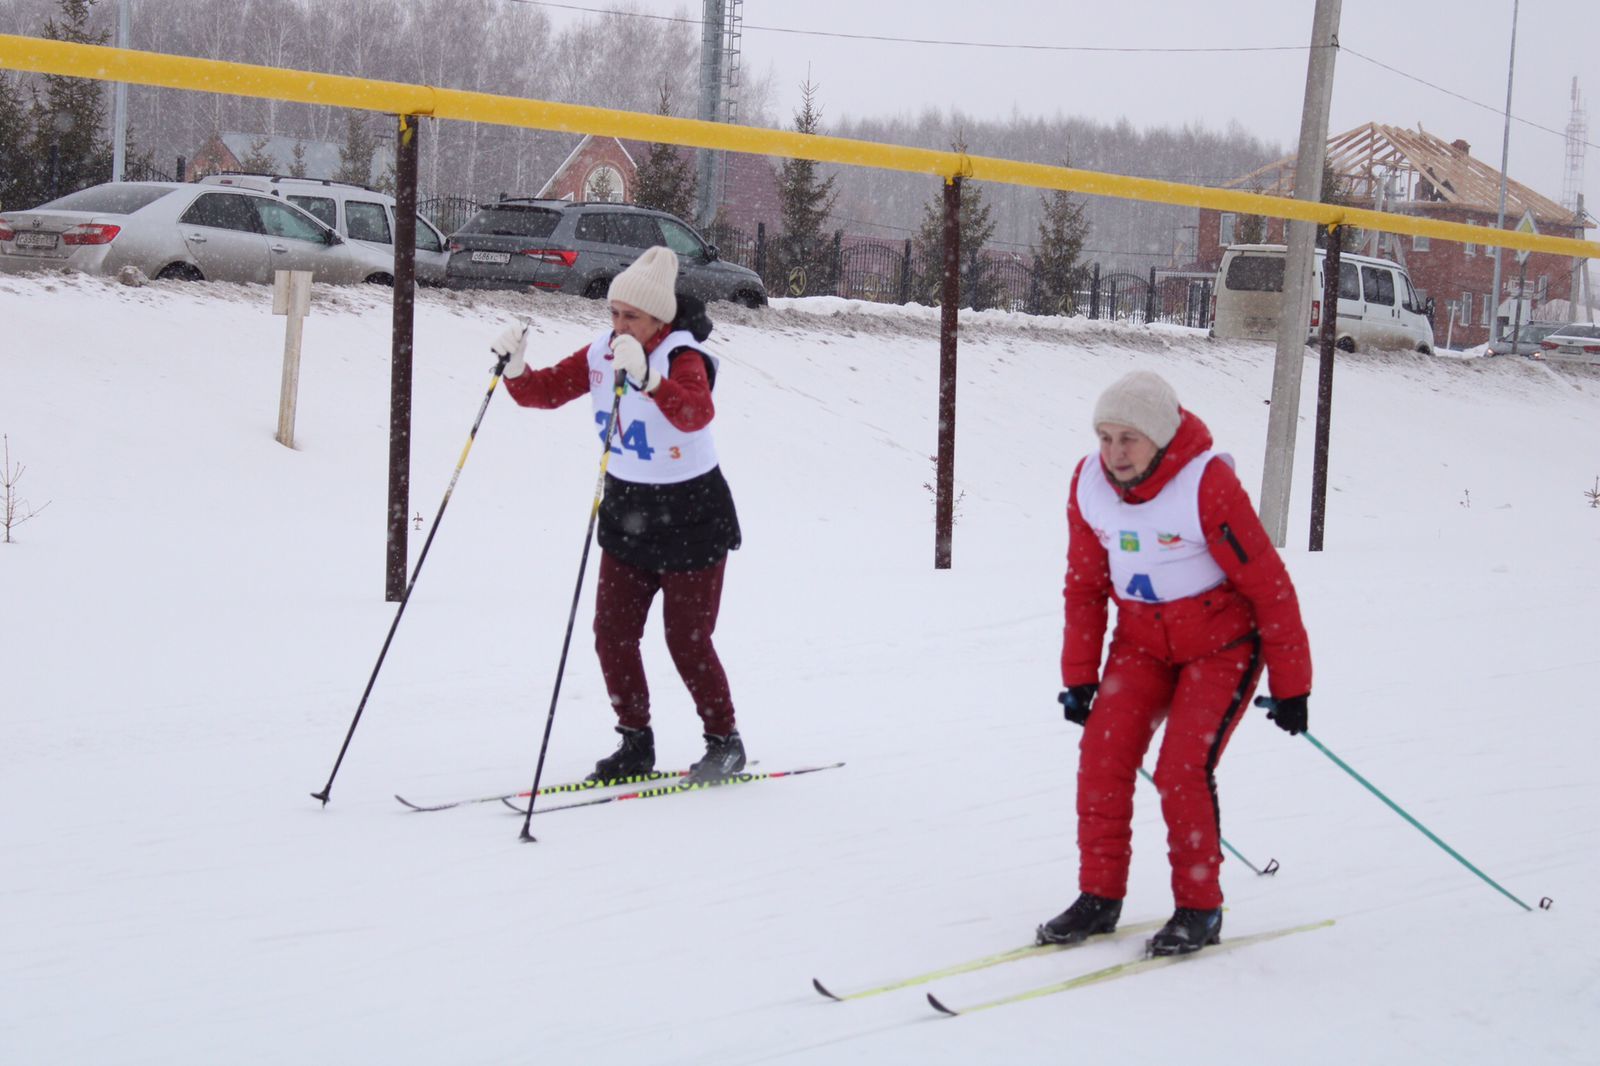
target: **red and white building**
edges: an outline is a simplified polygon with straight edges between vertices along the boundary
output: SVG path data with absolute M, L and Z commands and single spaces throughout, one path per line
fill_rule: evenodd
M 651 146 L 648 142 L 585 135 L 537 193 L 540 198 L 563 199 L 580 202 L 589 200 L 595 187 L 610 187 L 610 201 L 632 203 L 636 197 L 638 164 L 648 156 Z M 741 230 L 753 237 L 758 224 L 764 223 L 772 236 L 778 232 L 781 208 L 777 167 L 766 157 L 736 153 L 724 153 L 723 197 L 716 216 L 717 224 Z M 693 165 L 693 149 L 677 148 L 680 153 Z
M 1470 145 L 1460 140 L 1449 142 L 1426 132 L 1370 123 L 1329 138 L 1327 164 L 1347 191 L 1346 202 L 1377 210 L 1494 228 L 1499 215 L 1500 171 L 1471 156 Z M 1459 349 L 1487 342 L 1494 308 L 1507 323 L 1516 313 L 1522 271 L 1512 250 L 1501 250 L 1501 294 L 1492 299 L 1495 248 L 1387 233 L 1371 235 L 1362 252 L 1393 259 L 1405 265 L 1420 296 L 1435 299 L 1435 332 L 1439 342 Z M 1521 319 L 1566 320 L 1574 295 L 1574 259 L 1534 252 L 1527 257 Z M 1526 213 L 1541 234 L 1582 239 L 1595 220 L 1575 218 L 1573 212 L 1514 180 L 1506 180 L 1505 228 L 1515 229 Z M 1239 218 L 1233 214 L 1201 209 L 1198 220 L 1196 267 L 1215 271 L 1227 246 L 1236 242 Z M 1229 182 L 1226 187 L 1292 198 L 1296 157 L 1290 156 Z M 1284 243 L 1284 221 L 1269 217 L 1263 242 Z

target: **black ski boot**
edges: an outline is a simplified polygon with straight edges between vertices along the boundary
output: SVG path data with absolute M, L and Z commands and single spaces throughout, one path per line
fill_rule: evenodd
M 1037 944 L 1071 945 L 1081 942 L 1089 937 L 1114 931 L 1120 916 L 1122 901 L 1083 892 L 1068 909 L 1036 929 Z
M 587 781 L 606 781 L 618 778 L 649 773 L 655 769 L 655 757 L 652 728 L 633 729 L 618 726 L 616 730 L 623 738 L 615 753 L 598 761 L 593 772 L 586 777 Z
M 1205 946 L 1219 943 L 1222 923 L 1222 910 L 1178 907 L 1169 921 L 1147 943 L 1148 954 L 1152 956 L 1184 955 L 1198 951 Z
M 692 765 L 690 772 L 684 780 L 684 784 L 700 784 L 722 780 L 742 770 L 746 764 L 746 753 L 737 729 L 724 736 L 704 734 L 707 747 L 705 756 Z

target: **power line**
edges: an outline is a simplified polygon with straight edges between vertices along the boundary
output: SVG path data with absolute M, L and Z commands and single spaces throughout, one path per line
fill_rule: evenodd
M 1502 109 L 1476 100 L 1418 77 L 1400 69 L 1363 54 L 1346 45 L 1342 45 L 1342 51 L 1352 56 L 1426 87 L 1497 115 L 1503 116 L 1507 113 Z M 1530 127 L 1566 139 L 1567 133 L 1515 115 L 1509 115 L 1512 120 Z M 1586 140 L 1582 143 L 1592 147 L 1600 148 L 1600 146 Z
M 744 21 L 743 30 L 857 41 L 1002 50 L 1086 53 L 1229 53 L 1306 51 L 1310 45 L 1254 46 L 1206 46 L 1184 47 L 1059 45 L 1006 42 L 990 42 L 848 33 L 753 24 Z M 602 15 L 639 18 L 665 22 L 700 25 L 702 19 L 598 8 L 549 0 L 511 0 L 524 5 Z
M 833 39 L 1010 51 L 1036 51 L 1070 53 L 1142 54 L 1224 54 L 1307 51 L 1310 45 L 1158 47 L 1154 46 L 1100 46 L 974 41 L 849 33 L 754 24 L 746 22 L 744 30 Z M 699 25 L 702 20 L 688 17 L 605 9 L 551 0 L 511 0 L 524 5 L 593 14 L 635 18 L 680 24 Z M 1434 83 L 1364 54 L 1342 42 L 1338 47 L 1345 53 L 1440 93 L 1499 115 L 1505 111 Z M 1564 139 L 1567 133 L 1512 114 L 1511 120 Z M 1596 143 L 1584 141 L 1587 146 L 1600 148 Z

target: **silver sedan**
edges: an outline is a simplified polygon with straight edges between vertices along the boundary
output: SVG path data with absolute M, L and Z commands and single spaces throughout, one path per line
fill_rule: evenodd
M 1573 323 L 1546 337 L 1540 343 L 1540 351 L 1537 357 L 1555 362 L 1570 362 L 1600 365 L 1600 325 L 1592 323 Z
M 188 183 L 127 182 L 104 184 L 75 192 L 30 210 L 0 212 L 0 272 L 13 273 L 46 270 L 66 270 L 114 276 L 131 265 L 150 277 L 271 284 L 276 270 L 310 270 L 314 281 L 329 283 L 387 282 L 393 267 L 388 258 L 364 244 L 348 241 L 304 211 L 273 197 L 251 191 Z

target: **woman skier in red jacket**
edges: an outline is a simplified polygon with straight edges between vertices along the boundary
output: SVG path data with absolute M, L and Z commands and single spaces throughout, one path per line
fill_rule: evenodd
M 688 782 L 716 781 L 744 769 L 746 757 L 724 668 L 713 645 L 728 552 L 741 546 L 741 534 L 731 492 L 721 470 L 710 426 L 715 414 L 712 392 L 718 361 L 704 343 L 712 328 L 700 300 L 675 294 L 679 262 L 669 247 L 651 247 L 612 280 L 608 294 L 611 324 L 591 342 L 548 368 L 526 368 L 526 325 L 510 325 L 490 347 L 508 358 L 503 375 L 509 395 L 521 406 L 548 409 L 586 398 L 594 411 L 594 430 L 611 445 L 596 533 L 601 550 L 594 628 L 597 655 L 622 740 L 616 752 L 598 761 L 589 779 L 602 782 L 653 771 L 656 759 L 648 690 L 640 645 L 651 603 L 660 593 L 667 648 L 701 718 L 707 753 L 691 767 Z M 610 428 L 615 375 L 623 373 L 629 385 L 619 403 L 616 427 Z
M 1268 717 L 1292 735 L 1305 730 L 1312 674 L 1309 646 L 1292 581 L 1225 454 L 1213 453 L 1211 433 L 1197 416 L 1181 408 L 1172 387 L 1155 373 L 1134 372 L 1114 383 L 1098 400 L 1093 419 L 1100 452 L 1079 462 L 1071 484 L 1061 701 L 1066 719 L 1083 727 L 1077 789 L 1080 896 L 1066 911 L 1037 928 L 1038 942 L 1068 944 L 1116 929 L 1127 886 L 1136 773 L 1159 725 L 1166 725 L 1154 772 L 1167 830 L 1175 913 L 1148 945 L 1154 955 L 1186 954 L 1219 941 L 1223 898 L 1219 882 L 1221 830 L 1215 778 L 1217 764 L 1265 667 L 1275 704 Z M 1117 619 L 1103 673 L 1100 667 L 1110 599 L 1117 603 Z

